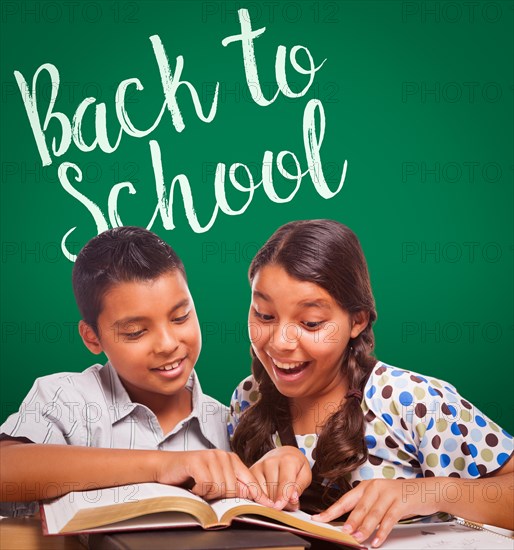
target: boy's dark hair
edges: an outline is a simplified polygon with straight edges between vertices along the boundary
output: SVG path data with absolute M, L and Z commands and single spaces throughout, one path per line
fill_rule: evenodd
M 112 229 L 104 232 L 91 239 L 82 249 L 78 255 L 72 272 L 72 285 L 77 305 L 84 321 L 98 334 L 97 320 L 102 310 L 102 302 L 106 292 L 115 285 L 123 282 L 146 281 L 155 279 L 167 272 L 178 270 L 186 277 L 184 265 L 172 248 L 155 234 L 141 227 L 126 226 Z

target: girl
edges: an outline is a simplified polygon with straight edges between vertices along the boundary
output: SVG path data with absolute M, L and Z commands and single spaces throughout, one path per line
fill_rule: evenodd
M 249 322 L 254 374 L 243 381 L 234 392 L 229 427 L 233 448 L 268 492 L 270 482 L 277 490 L 276 507 L 294 506 L 303 490 L 310 482 L 310 465 L 314 482 L 302 496 L 308 495 L 311 510 L 313 497 L 318 498 L 318 511 L 332 505 L 314 518 L 325 522 L 351 511 L 343 528 L 361 543 L 378 528 L 371 546 L 380 546 L 399 519 L 414 515 L 426 515 L 441 511 L 478 521 L 513 529 L 513 438 L 458 394 L 452 384 L 387 365 L 372 357 L 376 313 L 366 262 L 358 239 L 350 229 L 330 219 L 291 222 L 278 229 L 256 255 L 248 271 L 253 291 Z

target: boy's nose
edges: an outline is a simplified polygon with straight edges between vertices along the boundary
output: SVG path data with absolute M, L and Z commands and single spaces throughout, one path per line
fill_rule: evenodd
M 158 334 L 154 343 L 154 352 L 157 354 L 171 354 L 178 348 L 179 342 L 171 327 L 167 327 L 160 330 Z

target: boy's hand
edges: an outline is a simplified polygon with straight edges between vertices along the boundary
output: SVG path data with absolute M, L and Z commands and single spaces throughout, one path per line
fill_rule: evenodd
M 396 523 L 401 519 L 415 515 L 429 515 L 437 512 L 438 508 L 434 499 L 423 497 L 425 493 L 430 494 L 428 490 L 420 491 L 419 484 L 428 484 L 427 478 L 421 479 L 399 480 L 390 480 L 378 479 L 362 481 L 358 486 L 348 492 L 326 510 L 320 514 L 312 516 L 313 520 L 328 522 L 353 509 L 343 527 L 343 531 L 353 536 L 357 541 L 361 542 L 368 538 L 378 526 L 378 530 L 370 546 L 376 547 L 383 543 Z
M 235 453 L 218 450 L 202 450 L 200 451 L 167 452 L 159 451 L 159 460 L 157 466 L 156 482 L 172 485 L 187 485 L 193 493 L 208 500 L 218 498 L 247 498 L 266 506 L 273 506 L 266 493 L 262 491 L 256 479 Z M 161 460 L 164 456 L 167 460 Z
M 300 450 L 292 446 L 282 446 L 271 450 L 266 454 L 250 468 L 250 472 L 254 475 L 263 491 L 272 499 L 272 506 L 277 509 L 297 510 L 299 506 L 299 497 L 310 484 L 312 479 L 311 469 L 308 460 Z

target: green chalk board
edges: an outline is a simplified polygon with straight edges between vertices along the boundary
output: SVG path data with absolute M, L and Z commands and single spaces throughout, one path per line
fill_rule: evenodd
M 62 251 L 63 236 L 70 257 L 105 224 L 148 225 L 154 216 L 152 229 L 169 242 L 184 259 L 203 330 L 203 350 L 197 368 L 205 390 L 226 403 L 236 383 L 249 372 L 249 345 L 246 329 L 249 290 L 246 273 L 253 254 L 278 226 L 290 220 L 325 217 L 347 223 L 359 236 L 368 259 L 379 316 L 376 326 L 377 356 L 387 363 L 446 379 L 506 429 L 514 431 L 513 388 L 513 2 L 347 1 L 236 2 L 114 1 L 80 2 L 1 2 L 1 236 L 2 258 L 1 303 L 1 420 L 16 408 L 36 377 L 57 371 L 80 371 L 97 360 L 84 348 L 75 328 L 79 317 L 72 295 L 70 279 L 72 263 Z M 274 184 L 243 192 L 229 182 L 230 166 L 243 163 L 257 184 L 266 174 Z M 318 161 L 310 172 L 304 125 L 315 120 L 315 138 L 320 142 L 322 119 L 325 126 Z M 243 63 L 242 25 L 251 25 L 258 83 Z M 162 76 L 167 64 L 171 76 L 188 82 L 165 98 Z M 295 158 L 304 174 L 297 182 L 279 174 L 278 156 L 287 170 L 295 174 Z M 277 93 L 277 66 L 280 80 L 282 58 L 288 90 Z M 193 208 L 186 206 L 181 186 L 187 177 Z M 244 166 L 235 172 L 242 186 L 251 187 Z M 167 210 L 158 210 L 160 188 L 165 190 Z M 226 176 L 216 195 L 215 181 L 224 167 Z M 157 185 L 156 165 L 162 168 L 163 186 Z M 68 146 L 63 128 L 74 125 Z M 133 79 L 122 95 L 118 85 L 128 79 Z M 171 182 L 181 174 L 173 194 L 169 194 Z M 320 170 L 326 180 L 324 193 L 319 181 Z M 122 116 L 126 125 L 117 144 Z

